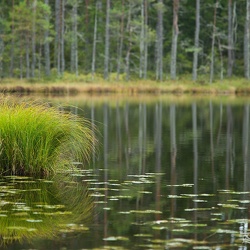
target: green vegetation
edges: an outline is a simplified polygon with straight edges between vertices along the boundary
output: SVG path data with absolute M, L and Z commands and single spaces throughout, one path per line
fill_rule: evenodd
M 65 167 L 72 166 L 73 161 L 88 159 L 89 152 L 93 140 L 89 125 L 87 120 L 80 118 L 70 113 L 65 113 L 47 105 L 34 103 L 16 103 L 4 100 L 0 106 L 0 141 L 1 145 L 0 158 L 0 169 L 2 174 L 31 175 L 47 175 Z
M 212 82 L 217 79 L 240 77 L 250 79 L 249 51 L 250 13 L 249 2 L 242 0 L 221 1 L 217 0 L 182 0 L 129 0 L 113 1 L 109 0 L 83 1 L 78 0 L 64 1 L 35 0 L 25 1 L 12 1 L 2 0 L 0 14 L 0 78 L 28 79 L 53 77 L 54 76 L 61 77 L 70 73 L 80 77 L 81 74 L 87 74 L 91 80 L 97 80 L 100 75 L 106 79 L 114 78 L 118 81 L 137 79 L 147 79 L 163 81 L 167 78 L 176 80 L 186 74 L 192 74 L 193 81 L 199 81 L 206 77 Z
M 80 75 L 77 77 L 72 74 L 66 74 L 61 78 L 33 79 L 28 80 L 24 79 L 20 80 L 7 78 L 0 80 L 0 92 L 5 93 L 22 93 L 26 94 L 37 93 L 41 94 L 74 95 L 81 93 L 97 94 L 104 93 L 113 93 L 138 94 L 142 93 L 147 94 L 204 94 L 249 94 L 250 90 L 249 81 L 244 78 L 233 78 L 215 81 L 211 85 L 208 79 L 204 78 L 205 79 L 196 82 L 192 81 L 190 75 L 184 76 L 176 80 L 167 80 L 160 82 L 152 80 L 144 80 L 122 81 L 117 82 L 114 77 L 106 82 L 102 77 L 92 81 L 88 75 Z

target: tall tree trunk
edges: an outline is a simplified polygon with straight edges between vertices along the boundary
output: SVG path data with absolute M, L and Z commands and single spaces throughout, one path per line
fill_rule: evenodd
M 110 23 L 110 0 L 106 0 L 106 17 L 105 34 L 105 51 L 104 68 L 104 79 L 107 80 L 109 76 L 109 56 L 110 36 L 110 27 L 109 29 Z
M 233 46 L 234 48 L 233 41 L 233 17 L 232 13 L 233 11 L 233 7 L 232 0 L 228 0 L 228 38 L 227 36 L 228 42 L 228 59 L 227 72 L 227 76 L 231 77 L 233 72 Z
M 145 56 L 144 52 L 145 48 L 144 46 L 145 44 L 144 39 L 145 41 L 145 17 L 144 4 L 144 0 L 141 0 L 141 25 L 140 30 L 141 28 L 140 37 L 140 57 L 139 74 L 139 78 L 142 78 L 143 76 L 143 71 L 145 59 L 144 56 Z
M 220 79 L 223 80 L 224 78 L 224 68 L 223 55 L 223 51 L 219 36 L 217 38 L 218 42 L 218 46 L 220 58 Z
M 61 46 L 61 73 L 62 75 L 65 69 L 65 63 L 64 46 L 64 36 L 65 26 L 64 28 L 65 24 L 64 22 L 65 14 L 65 0 L 61 0 L 61 37 L 60 35 L 61 41 L 60 40 Z
M 4 33 L 4 30 L 2 26 L 1 25 L 0 23 L 0 78 L 3 78 L 4 74 L 3 73 L 3 60 L 4 46 L 4 42 L 2 38 Z M 0 18 L 2 18 L 1 16 Z
M 130 1 L 129 3 L 129 7 L 128 18 L 127 25 L 128 35 L 129 33 L 128 38 L 128 45 L 125 61 L 126 66 L 125 64 L 126 81 L 128 81 L 130 77 L 130 55 L 132 44 L 131 37 L 132 31 L 131 22 L 131 18 L 132 6 Z
M 49 35 L 49 30 L 48 28 L 45 32 L 44 36 L 45 36 L 44 50 L 45 62 L 45 74 L 46 76 L 50 76 L 50 52 Z M 45 18 L 48 23 L 49 21 L 49 16 L 47 15 L 46 14 Z M 49 5 L 49 0 L 45 0 L 45 3 L 48 7 Z
M 92 80 L 94 80 L 95 71 L 96 61 L 96 50 L 97 38 L 97 34 L 98 18 L 98 11 L 100 3 L 98 0 L 96 3 L 95 9 L 95 13 L 94 30 L 93 44 L 92 53 L 92 61 L 91 70 Z
M 33 79 L 35 75 L 36 59 L 36 14 L 37 0 L 35 0 L 33 1 L 32 10 L 32 34 L 31 38 L 32 48 L 32 53 L 31 70 L 31 76 Z
M 122 13 L 120 23 L 120 32 L 119 45 L 118 50 L 117 67 L 117 74 L 116 79 L 119 80 L 119 78 L 121 67 L 122 53 L 123 49 L 124 33 L 124 0 L 122 0 Z
M 228 61 L 227 76 L 230 77 L 232 76 L 234 60 L 233 62 L 233 50 L 234 46 L 233 41 L 233 16 L 232 11 L 233 9 L 232 4 L 232 0 L 228 0 Z
M 245 76 L 248 80 L 250 77 L 250 71 L 249 67 L 250 59 L 249 45 L 250 41 L 250 0 L 247 0 L 246 5 L 246 14 L 245 29 L 244 46 L 244 60 L 245 72 Z
M 26 42 L 25 46 L 26 60 L 26 77 L 27 79 L 30 78 L 30 48 L 29 37 L 30 36 L 26 35 Z
M 61 59 L 60 61 L 61 55 L 61 51 L 60 34 L 61 36 L 60 27 L 60 0 L 55 0 L 55 33 L 56 31 L 55 38 L 55 42 L 54 55 L 55 65 L 57 69 L 57 74 L 60 75 L 61 75 L 61 63 L 60 65 Z
M 193 67 L 192 78 L 195 82 L 197 79 L 197 75 L 198 63 L 199 47 L 199 43 L 200 25 L 200 0 L 196 0 L 196 20 L 195 37 L 194 47 L 193 62 Z
M 178 28 L 178 16 L 179 4 L 179 0 L 173 0 L 173 27 L 172 40 L 171 57 L 171 62 L 170 69 L 171 79 L 176 79 L 176 70 L 177 52 L 177 46 L 179 29 Z
M 216 24 L 217 14 L 217 10 L 219 2 L 219 0 L 216 0 L 214 11 L 213 27 L 212 38 L 212 46 L 211 51 L 210 68 L 210 84 L 212 83 L 214 76 L 214 56 L 215 46 L 216 30 Z
M 157 68 L 156 79 L 162 81 L 163 77 L 163 6 L 164 8 L 163 2 L 162 0 L 158 0 L 157 13 L 157 52 L 157 57 L 156 62 Z M 178 6 L 177 7 L 178 9 Z
M 78 48 L 77 31 L 77 25 L 78 27 L 77 19 L 77 15 L 78 1 L 76 0 L 73 2 L 72 13 L 72 32 L 71 49 L 71 71 L 73 74 L 74 72 L 77 77 L 78 75 Z
M 12 35 L 11 40 L 10 58 L 10 74 L 9 72 L 10 77 L 13 77 L 14 65 L 14 45 L 15 47 L 14 38 L 14 16 L 12 16 L 11 32 Z M 16 1 L 12 0 L 12 10 L 14 13 L 14 8 L 15 2 Z
M 40 43 L 39 47 L 38 62 L 38 77 L 40 80 L 41 76 L 41 65 L 42 51 L 42 43 Z
M 55 9 L 56 13 L 56 27 L 55 46 L 55 64 L 57 68 L 57 72 L 60 77 L 63 73 L 65 67 L 64 54 L 64 0 L 56 0 L 56 5 Z
M 19 41 L 20 51 L 19 64 L 20 62 L 20 77 L 19 75 L 20 79 L 23 79 L 23 46 L 22 41 Z
M 144 20 L 145 24 L 144 22 L 145 28 L 145 38 L 144 43 L 145 41 L 144 50 L 144 61 L 145 59 L 144 63 L 143 76 L 144 79 L 147 79 L 147 75 L 148 61 L 148 1 L 146 0 L 144 0 L 144 13 L 145 17 Z

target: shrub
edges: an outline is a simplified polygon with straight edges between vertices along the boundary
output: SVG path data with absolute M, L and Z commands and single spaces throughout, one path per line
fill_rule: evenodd
M 0 169 L 2 173 L 24 175 L 46 175 L 55 172 L 60 169 L 72 166 L 74 161 L 82 161 L 89 158 L 89 153 L 92 147 L 93 141 L 92 133 L 88 121 L 70 113 L 66 113 L 44 104 L 28 103 L 15 103 L 5 100 L 0 105 Z

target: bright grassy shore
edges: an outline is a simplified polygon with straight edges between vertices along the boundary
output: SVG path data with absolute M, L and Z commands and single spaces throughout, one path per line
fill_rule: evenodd
M 0 92 L 4 93 L 33 93 L 48 94 L 50 93 L 68 95 L 72 94 L 85 93 L 97 94 L 104 93 L 115 93 L 138 94 L 142 93 L 149 94 L 195 94 L 229 94 L 233 95 L 238 94 L 250 94 L 250 81 L 244 78 L 233 78 L 215 81 L 211 84 L 206 80 L 199 80 L 196 82 L 192 81 L 190 76 L 184 77 L 184 76 L 177 80 L 166 80 L 161 82 L 150 80 L 135 80 L 125 81 L 123 80 L 117 81 L 113 75 L 109 81 L 105 81 L 100 77 L 96 77 L 92 80 L 91 76 L 87 75 L 81 75 L 77 77 L 71 74 L 64 73 L 66 74 L 61 78 L 49 79 L 30 79 L 32 80 L 8 79 L 8 78 L 0 80 Z

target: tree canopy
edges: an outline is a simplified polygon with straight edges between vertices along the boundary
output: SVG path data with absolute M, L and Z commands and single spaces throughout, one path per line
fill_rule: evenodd
M 66 72 L 70 72 L 76 75 L 83 74 L 92 74 L 92 80 L 97 74 L 108 80 L 111 74 L 118 79 L 153 79 L 157 80 L 174 79 L 184 75 L 190 75 L 190 79 L 196 80 L 206 78 L 212 82 L 214 78 L 220 78 L 237 76 L 249 78 L 250 56 L 249 48 L 250 40 L 250 0 L 180 0 L 60 0 L 2 0 L 0 12 L 0 77 L 28 78 L 59 77 Z

